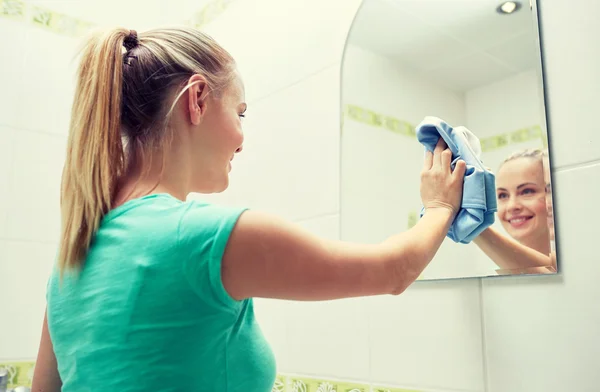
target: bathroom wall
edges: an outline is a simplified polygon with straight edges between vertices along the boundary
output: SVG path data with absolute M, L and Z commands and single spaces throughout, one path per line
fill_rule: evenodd
M 45 301 L 45 284 L 56 254 L 59 231 L 59 197 L 60 177 L 65 155 L 66 141 L 77 64 L 74 58 L 83 35 L 92 27 L 122 26 L 142 31 L 159 25 L 189 23 L 189 16 L 207 21 L 216 14 L 205 15 L 206 2 L 179 1 L 179 7 L 168 7 L 166 2 L 154 0 L 145 3 L 143 9 L 138 2 L 101 1 L 73 2 L 0 0 L 0 51 L 3 55 L 0 65 L 0 183 L 0 318 L 0 361 L 33 360 L 37 352 Z
M 30 359 L 36 356 L 45 304 L 45 284 L 55 256 L 59 225 L 59 182 L 66 146 L 70 105 L 72 100 L 74 67 L 69 65 L 77 40 L 68 35 L 55 33 L 27 21 L 2 15 L 0 22 L 0 52 L 4 53 L 0 68 L 0 180 L 0 299 L 2 311 L 0 331 L 0 360 Z
M 597 282 L 600 275 L 596 235 L 600 214 L 597 204 L 600 197 L 600 148 L 600 134 L 594 124 L 600 102 L 600 49 L 596 39 L 600 34 L 600 29 L 594 15 L 600 14 L 600 3 L 594 0 L 582 0 L 576 4 L 555 0 L 547 0 L 540 3 L 548 103 L 551 151 L 554 174 L 553 188 L 557 221 L 557 243 L 561 276 L 534 278 L 510 278 L 483 281 L 483 304 L 489 392 L 548 392 L 569 391 L 588 392 L 597 391 L 600 384 L 597 356 L 600 351 L 600 339 L 597 332 L 600 324 L 600 311 L 597 301 L 600 295 L 600 286 Z
M 66 150 L 66 141 L 77 63 L 73 60 L 82 37 L 92 25 L 119 25 L 142 30 L 163 23 L 183 23 L 182 14 L 172 11 L 166 12 L 166 2 L 153 0 L 146 3 L 147 7 L 140 13 L 139 5 L 111 0 L 100 2 L 70 2 L 2 0 L 0 4 L 0 51 L 3 55 L 0 68 L 0 198 L 0 362 L 36 359 L 45 303 L 45 285 L 56 255 L 59 232 L 59 200 L 60 178 Z
M 600 11 L 597 0 L 581 0 L 577 5 L 559 0 L 545 0 L 542 5 L 553 161 L 561 276 L 534 278 L 514 277 L 480 281 L 418 282 L 401 296 L 318 303 L 303 303 L 257 300 L 258 317 L 277 354 L 280 372 L 326 378 L 351 379 L 375 384 L 393 384 L 422 390 L 512 392 L 596 391 L 600 382 L 596 355 L 600 350 L 597 277 L 600 273 L 594 242 L 595 225 L 600 219 L 595 203 L 600 197 L 599 135 L 594 126 L 594 115 L 600 103 L 600 48 L 595 43 L 600 30 L 594 18 Z M 294 2 L 267 0 L 237 0 L 207 27 L 238 59 L 246 81 L 250 105 L 246 126 L 246 151 L 235 161 L 231 190 L 212 199 L 263 208 L 295 220 L 311 230 L 333 238 L 339 237 L 338 159 L 340 107 L 339 86 L 341 51 L 358 0 L 338 0 Z M 35 357 L 44 302 L 45 283 L 55 251 L 57 232 L 58 179 L 63 158 L 71 72 L 63 61 L 70 53 L 75 41 L 1 17 L 0 34 L 0 51 L 14 54 L 0 64 L 0 100 L 0 296 L 2 304 L 0 335 L 0 360 Z M 483 314 L 485 345 L 481 340 L 480 318 Z

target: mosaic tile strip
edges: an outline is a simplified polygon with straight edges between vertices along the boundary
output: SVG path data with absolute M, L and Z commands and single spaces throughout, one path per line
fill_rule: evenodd
M 0 0 L 0 17 L 8 18 L 17 20 L 37 26 L 62 35 L 78 37 L 90 31 L 95 26 L 93 23 L 76 18 L 71 16 L 56 12 L 50 9 L 36 5 L 32 5 L 23 0 Z M 197 12 L 193 14 L 193 17 L 185 23 L 196 28 L 201 28 L 214 20 L 224 12 L 235 0 L 215 0 L 210 2 Z
M 25 386 L 30 387 L 32 381 L 35 362 L 31 361 L 20 361 L 18 362 L 0 362 L 0 368 L 5 368 L 8 372 L 8 387 L 13 388 L 19 386 Z
M 214 0 L 201 9 L 201 10 L 194 14 L 192 18 L 187 23 L 195 28 L 199 29 L 216 19 L 219 16 L 236 0 Z
M 354 121 L 366 124 L 370 126 L 381 128 L 403 136 L 416 139 L 416 134 L 415 130 L 416 126 L 406 121 L 355 105 L 346 105 L 344 112 L 346 117 Z M 539 125 L 530 126 L 518 130 L 504 133 L 485 138 L 480 139 L 482 151 L 487 152 L 503 148 L 509 145 L 517 144 L 533 140 L 541 140 L 543 148 L 547 148 L 547 136 Z
M 21 0 L 0 0 L 0 17 L 21 21 L 50 31 L 58 34 L 75 37 L 81 36 L 95 26 L 92 23 L 53 11 L 47 8 L 35 5 L 31 5 Z
M 319 379 L 294 375 L 278 374 L 271 392 L 424 392 L 422 391 L 394 388 L 386 386 L 374 386 L 372 387 L 368 384 L 339 380 Z M 34 361 L 17 361 L 13 362 L 0 362 L 0 368 L 7 368 L 9 375 L 9 388 L 13 388 L 17 386 L 22 386 L 31 387 L 35 363 Z
M 357 384 L 340 381 L 329 380 L 299 377 L 291 376 L 287 376 L 287 388 L 286 392 L 371 392 L 371 387 L 367 384 Z

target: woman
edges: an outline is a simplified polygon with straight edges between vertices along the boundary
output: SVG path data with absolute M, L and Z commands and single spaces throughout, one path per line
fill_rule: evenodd
M 547 160 L 547 154 L 540 149 L 528 149 L 510 155 L 501 165 L 496 176 L 496 182 L 498 206 L 498 218 L 505 230 L 512 238 L 507 237 L 491 227 L 485 230 L 474 242 L 500 267 L 498 274 L 551 273 L 556 272 L 556 266 L 555 257 L 551 257 L 550 229 L 548 223 L 548 213 L 547 200 L 552 198 L 547 193 L 550 188 L 549 179 L 549 170 L 544 170 L 544 160 Z
M 33 383 L 34 391 L 221 391 L 270 392 L 275 376 L 275 360 L 254 319 L 252 297 L 313 301 L 383 294 L 400 294 L 419 276 L 441 245 L 460 204 L 465 165 L 462 161 L 451 172 L 451 153 L 441 141 L 433 153 L 428 153 L 422 173 L 421 194 L 426 212 L 416 227 L 374 246 L 321 239 L 288 222 L 254 211 L 184 201 L 190 192 L 211 193 L 226 190 L 234 154 L 242 152 L 243 138 L 241 119 L 245 115 L 244 88 L 231 56 L 209 37 L 191 28 L 151 30 L 138 37 L 135 31 L 117 29 L 91 39 L 83 51 L 74 103 L 62 189 L 62 237 L 57 267 L 48 284 L 47 309 Z

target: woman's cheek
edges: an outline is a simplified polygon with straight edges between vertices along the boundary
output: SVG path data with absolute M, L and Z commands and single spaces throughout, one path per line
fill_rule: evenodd
M 538 215 L 541 217 L 545 217 L 547 214 L 546 200 L 545 196 L 544 196 L 534 199 L 533 201 L 532 210 Z

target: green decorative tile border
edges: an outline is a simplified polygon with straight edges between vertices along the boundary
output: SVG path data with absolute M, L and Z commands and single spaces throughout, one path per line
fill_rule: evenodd
M 422 391 L 403 389 L 386 386 L 373 386 L 363 383 L 356 383 L 349 381 L 313 378 L 286 374 L 278 374 L 275 383 L 271 392 L 424 392 Z M 7 368 L 9 375 L 9 382 L 8 387 L 13 388 L 17 386 L 24 386 L 31 387 L 32 379 L 35 365 L 35 361 L 16 361 L 12 362 L 0 362 L 0 368 Z
M 374 386 L 363 383 L 356 383 L 349 381 L 312 378 L 294 375 L 279 374 L 272 392 L 423 392 L 425 391 L 411 390 L 380 385 Z
M 9 381 L 8 386 L 9 388 L 13 388 L 17 386 L 25 386 L 30 387 L 31 385 L 35 363 L 34 361 L 16 361 L 14 362 L 0 362 L 0 368 L 4 368 L 8 370 Z
M 191 20 L 186 23 L 198 29 L 199 29 L 214 20 L 226 10 L 235 0 L 214 0 L 208 4 L 200 10 L 194 14 Z
M 411 138 L 416 139 L 415 125 L 403 120 L 354 105 L 345 105 L 344 115 L 349 119 L 375 127 L 382 128 L 391 132 Z M 517 144 L 533 140 L 541 140 L 544 148 L 547 148 L 547 136 L 538 124 L 533 126 L 480 139 L 482 151 L 486 152 L 500 149 L 510 145 Z
M 349 105 L 351 104 L 345 106 L 345 114 L 349 119 L 372 126 L 382 128 L 397 134 L 413 138 L 416 138 L 415 127 L 414 125 L 406 121 L 390 116 L 386 115 L 355 105 Z
M 287 384 L 287 388 L 284 392 L 371 392 L 371 387 L 367 384 L 356 384 L 343 381 L 339 381 L 292 376 L 286 376 Z
M 94 26 L 92 23 L 63 14 L 56 12 L 44 7 L 29 4 L 22 0 L 0 0 L 0 17 L 8 18 L 14 20 L 37 26 L 58 34 L 76 37 L 86 33 Z
M 0 17 L 12 19 L 43 28 L 52 32 L 63 35 L 78 37 L 88 32 L 96 26 L 92 23 L 64 14 L 56 12 L 48 8 L 30 4 L 23 0 L 0 0 Z M 207 4 L 197 12 L 193 14 L 192 18 L 184 23 L 199 29 L 214 20 L 226 10 L 235 0 L 213 0 Z

